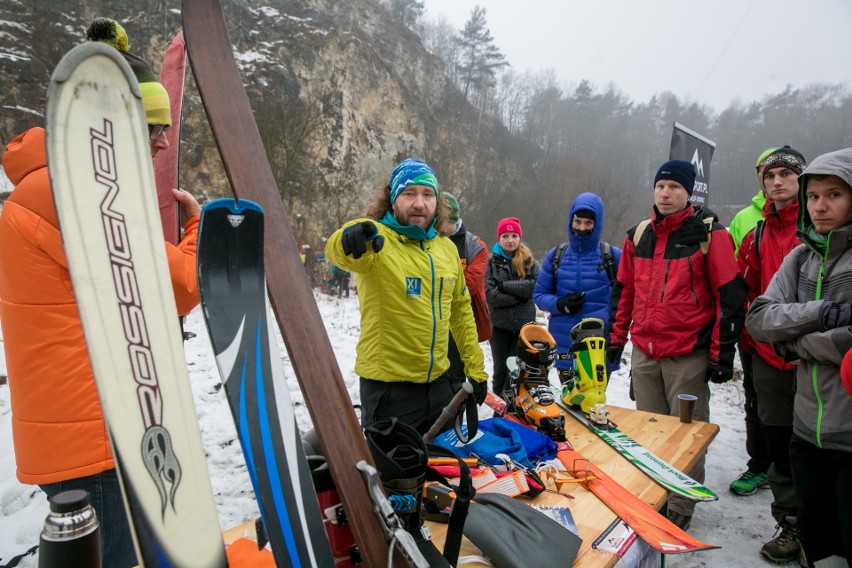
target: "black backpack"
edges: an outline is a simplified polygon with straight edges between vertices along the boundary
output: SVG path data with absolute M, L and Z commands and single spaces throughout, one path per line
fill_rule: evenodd
M 600 241 L 600 251 L 603 264 L 602 268 L 606 271 L 607 276 L 611 284 L 616 284 L 617 269 L 612 250 L 612 246 L 608 242 Z M 552 260 L 552 265 L 554 276 L 556 276 L 560 264 L 569 245 L 568 241 L 559 245 L 555 250 Z

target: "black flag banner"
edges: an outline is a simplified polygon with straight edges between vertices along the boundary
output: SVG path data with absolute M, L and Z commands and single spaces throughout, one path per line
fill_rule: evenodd
M 697 172 L 694 189 L 690 201 L 696 205 L 706 205 L 709 200 L 709 170 L 716 143 L 703 136 L 674 121 L 669 159 L 677 159 L 689 161 L 695 166 Z

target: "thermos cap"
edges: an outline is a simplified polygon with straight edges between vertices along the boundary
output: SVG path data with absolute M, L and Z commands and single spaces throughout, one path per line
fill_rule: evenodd
M 87 491 L 80 489 L 75 489 L 60 492 L 50 499 L 50 508 L 51 512 L 59 514 L 65 514 L 74 512 L 82 509 L 90 504 L 90 498 Z

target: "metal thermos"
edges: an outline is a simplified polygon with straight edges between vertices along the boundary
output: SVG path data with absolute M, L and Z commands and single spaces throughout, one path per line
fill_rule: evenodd
M 89 493 L 81 488 L 57 493 L 50 501 L 50 510 L 41 533 L 39 551 L 39 568 L 98 568 L 102 567 L 100 527 L 96 514 L 90 503 Z

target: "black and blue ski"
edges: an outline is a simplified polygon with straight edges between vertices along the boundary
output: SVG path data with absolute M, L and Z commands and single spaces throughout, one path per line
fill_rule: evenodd
M 267 322 L 267 298 L 263 259 L 264 225 L 262 208 L 247 200 L 220 199 L 208 203 L 202 210 L 197 250 L 199 287 L 203 313 L 265 527 L 277 566 L 334 566 L 334 561 L 325 531 L 308 464 L 305 457 L 277 348 L 273 352 L 272 346 L 277 345 Z

